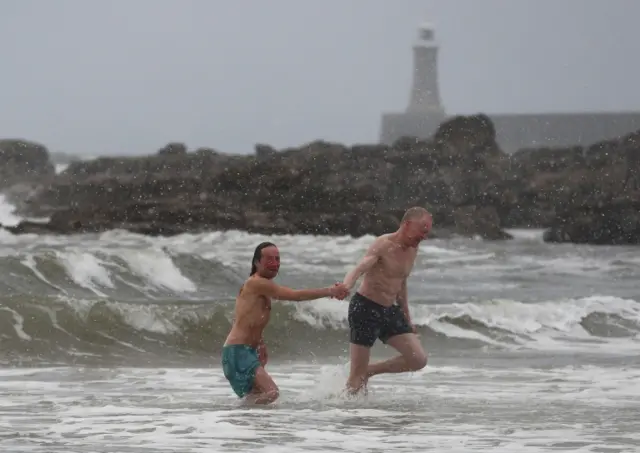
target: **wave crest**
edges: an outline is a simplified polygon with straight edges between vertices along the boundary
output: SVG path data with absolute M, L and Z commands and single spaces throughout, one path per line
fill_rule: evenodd
M 4 297 L 0 304 L 0 326 L 3 361 L 37 362 L 102 361 L 130 358 L 149 362 L 172 361 L 178 357 L 209 360 L 218 355 L 231 325 L 233 306 L 227 302 L 194 303 L 190 301 L 156 302 L 144 304 L 62 298 L 44 300 L 40 298 Z M 561 303 L 526 304 L 510 301 L 493 301 L 477 304 L 443 305 L 417 305 L 413 307 L 413 316 L 427 350 L 467 349 L 488 347 L 509 350 L 555 350 L 562 349 L 612 352 L 614 344 L 617 352 L 640 349 L 640 304 L 634 301 L 608 297 L 596 297 Z M 347 301 L 321 300 L 307 303 L 274 303 L 271 321 L 265 333 L 271 356 L 275 358 L 300 358 L 312 356 L 334 357 L 345 356 L 348 346 Z

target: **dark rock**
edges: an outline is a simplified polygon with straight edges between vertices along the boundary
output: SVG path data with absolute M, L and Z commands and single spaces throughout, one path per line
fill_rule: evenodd
M 265 159 L 273 157 L 277 154 L 277 150 L 270 146 L 271 145 L 261 144 L 256 144 L 255 147 L 255 153 L 257 158 L 263 160 L 261 159 Z
M 158 155 L 163 156 L 182 156 L 187 154 L 188 150 L 186 145 L 182 143 L 169 143 L 158 151 Z
M 235 229 L 263 233 L 361 235 L 394 231 L 405 209 L 416 204 L 429 208 L 434 216 L 434 237 L 478 236 L 492 241 L 511 238 L 502 228 L 550 227 L 546 240 L 597 243 L 637 243 L 635 204 L 640 198 L 640 132 L 584 148 L 522 150 L 509 157 L 496 144 L 496 131 L 486 114 L 452 118 L 443 123 L 429 141 L 404 136 L 391 146 L 361 144 L 350 147 L 321 140 L 279 151 L 265 144 L 256 144 L 254 156 L 233 156 L 205 148 L 189 154 L 184 144 L 169 144 L 157 155 L 141 157 L 113 157 L 71 163 L 66 171 L 27 194 L 21 205 L 30 216 L 51 216 L 48 226 L 27 223 L 14 228 L 15 232 L 42 230 L 58 233 L 94 232 L 120 228 L 145 234 L 164 235 L 220 229 Z
M 48 150 L 42 145 L 32 142 L 16 139 L 5 139 L 0 141 L 0 189 L 4 189 L 16 184 L 37 181 L 41 182 L 55 175 L 55 170 L 53 165 L 50 161 Z
M 607 245 L 640 245 L 640 190 L 636 200 L 618 200 L 598 206 L 589 206 L 577 207 L 561 214 L 555 220 L 551 228 L 545 231 L 543 237 L 545 241 L 559 243 L 568 242 L 582 244 Z
M 496 209 L 492 207 L 465 206 L 457 209 L 454 213 L 454 220 L 457 232 L 461 235 L 468 236 L 477 235 L 486 240 L 495 240 L 512 239 L 513 237 L 500 228 L 500 221 Z
M 558 175 L 554 180 L 554 191 L 548 190 L 552 185 L 548 180 L 545 184 L 548 195 L 553 201 L 557 215 L 546 226 L 551 227 L 545 232 L 544 240 L 548 242 L 567 242 L 589 244 L 640 244 L 640 131 L 626 136 L 616 141 L 608 141 L 595 144 L 586 149 L 584 165 L 575 167 Z

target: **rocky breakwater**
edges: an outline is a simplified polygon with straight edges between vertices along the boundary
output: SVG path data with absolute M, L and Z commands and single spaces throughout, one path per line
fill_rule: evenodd
M 4 192 L 11 197 L 22 198 L 37 186 L 50 180 L 55 174 L 55 170 L 50 158 L 48 150 L 42 145 L 37 143 L 19 139 L 1 139 L 0 144 L 0 192 Z
M 640 244 L 640 132 L 584 148 L 522 150 L 507 156 L 496 144 L 494 126 L 486 115 L 455 117 L 443 122 L 430 140 L 402 139 L 390 146 L 376 145 L 347 146 L 319 141 L 294 149 L 276 150 L 266 145 L 257 145 L 255 156 L 228 155 L 208 148 L 187 152 L 186 145 L 171 143 L 151 157 L 110 157 L 71 163 L 65 172 L 43 181 L 42 187 L 22 201 L 23 215 L 51 217 L 47 224 L 24 222 L 8 229 L 16 233 L 71 233 L 98 232 L 119 228 L 150 235 L 165 235 L 212 230 L 236 229 L 264 233 L 360 235 L 385 233 L 395 228 L 404 210 L 413 204 L 428 207 L 434 215 L 436 237 L 454 233 L 491 239 L 509 239 L 503 228 L 547 228 L 546 241 L 603 244 Z
M 558 243 L 565 242 L 586 244 L 631 245 L 640 245 L 640 130 L 617 140 L 604 141 L 584 148 L 576 147 L 563 153 L 559 150 L 555 151 L 555 157 L 546 161 L 557 163 L 555 171 L 540 173 L 528 180 L 528 190 L 535 194 L 539 203 L 543 200 L 548 204 L 552 202 L 555 208 L 554 216 L 546 224 L 549 228 L 544 235 L 545 241 Z M 535 161 L 539 161 L 540 157 L 534 152 L 530 157 Z
M 350 147 L 319 141 L 297 148 L 277 151 L 266 145 L 257 145 L 254 156 L 233 156 L 206 149 L 188 153 L 184 145 L 170 144 L 152 157 L 108 158 L 71 163 L 66 171 L 56 177 L 25 202 L 29 215 L 51 216 L 48 224 L 23 223 L 10 230 L 18 233 L 36 232 L 63 233 L 97 232 L 118 228 L 146 234 L 173 234 L 222 229 L 235 229 L 265 233 L 360 235 L 388 232 L 396 228 L 403 211 L 411 205 L 428 206 L 434 214 L 437 235 L 451 234 L 478 235 L 487 239 L 503 239 L 511 237 L 501 229 L 497 207 L 503 202 L 502 177 L 510 159 L 497 147 L 493 125 L 487 116 L 478 115 L 469 117 L 457 117 L 443 124 L 431 140 L 402 139 L 392 146 L 364 145 Z

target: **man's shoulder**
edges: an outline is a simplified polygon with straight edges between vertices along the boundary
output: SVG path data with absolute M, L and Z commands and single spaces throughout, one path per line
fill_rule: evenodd
M 388 245 L 390 242 L 390 237 L 391 239 L 393 233 L 387 233 L 376 237 L 373 243 L 373 245 L 380 246 Z
M 379 253 L 383 253 L 388 251 L 394 244 L 391 240 L 393 236 L 393 233 L 389 233 L 378 236 L 372 245 Z
M 243 287 L 248 288 L 250 288 L 260 284 L 260 281 L 264 279 L 258 275 L 253 274 L 244 281 Z
M 262 277 L 258 275 L 253 275 L 246 280 L 243 286 L 253 292 L 258 292 L 259 294 L 261 288 L 263 288 L 267 285 L 272 284 L 272 280 Z

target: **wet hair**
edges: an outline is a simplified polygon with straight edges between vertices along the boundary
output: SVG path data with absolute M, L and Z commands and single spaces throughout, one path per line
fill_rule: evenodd
M 256 264 L 262 257 L 262 251 L 264 248 L 271 247 L 271 246 L 275 247 L 275 244 L 274 244 L 270 242 L 261 242 L 256 248 L 252 259 L 250 276 L 254 275 L 257 271 L 257 267 Z

